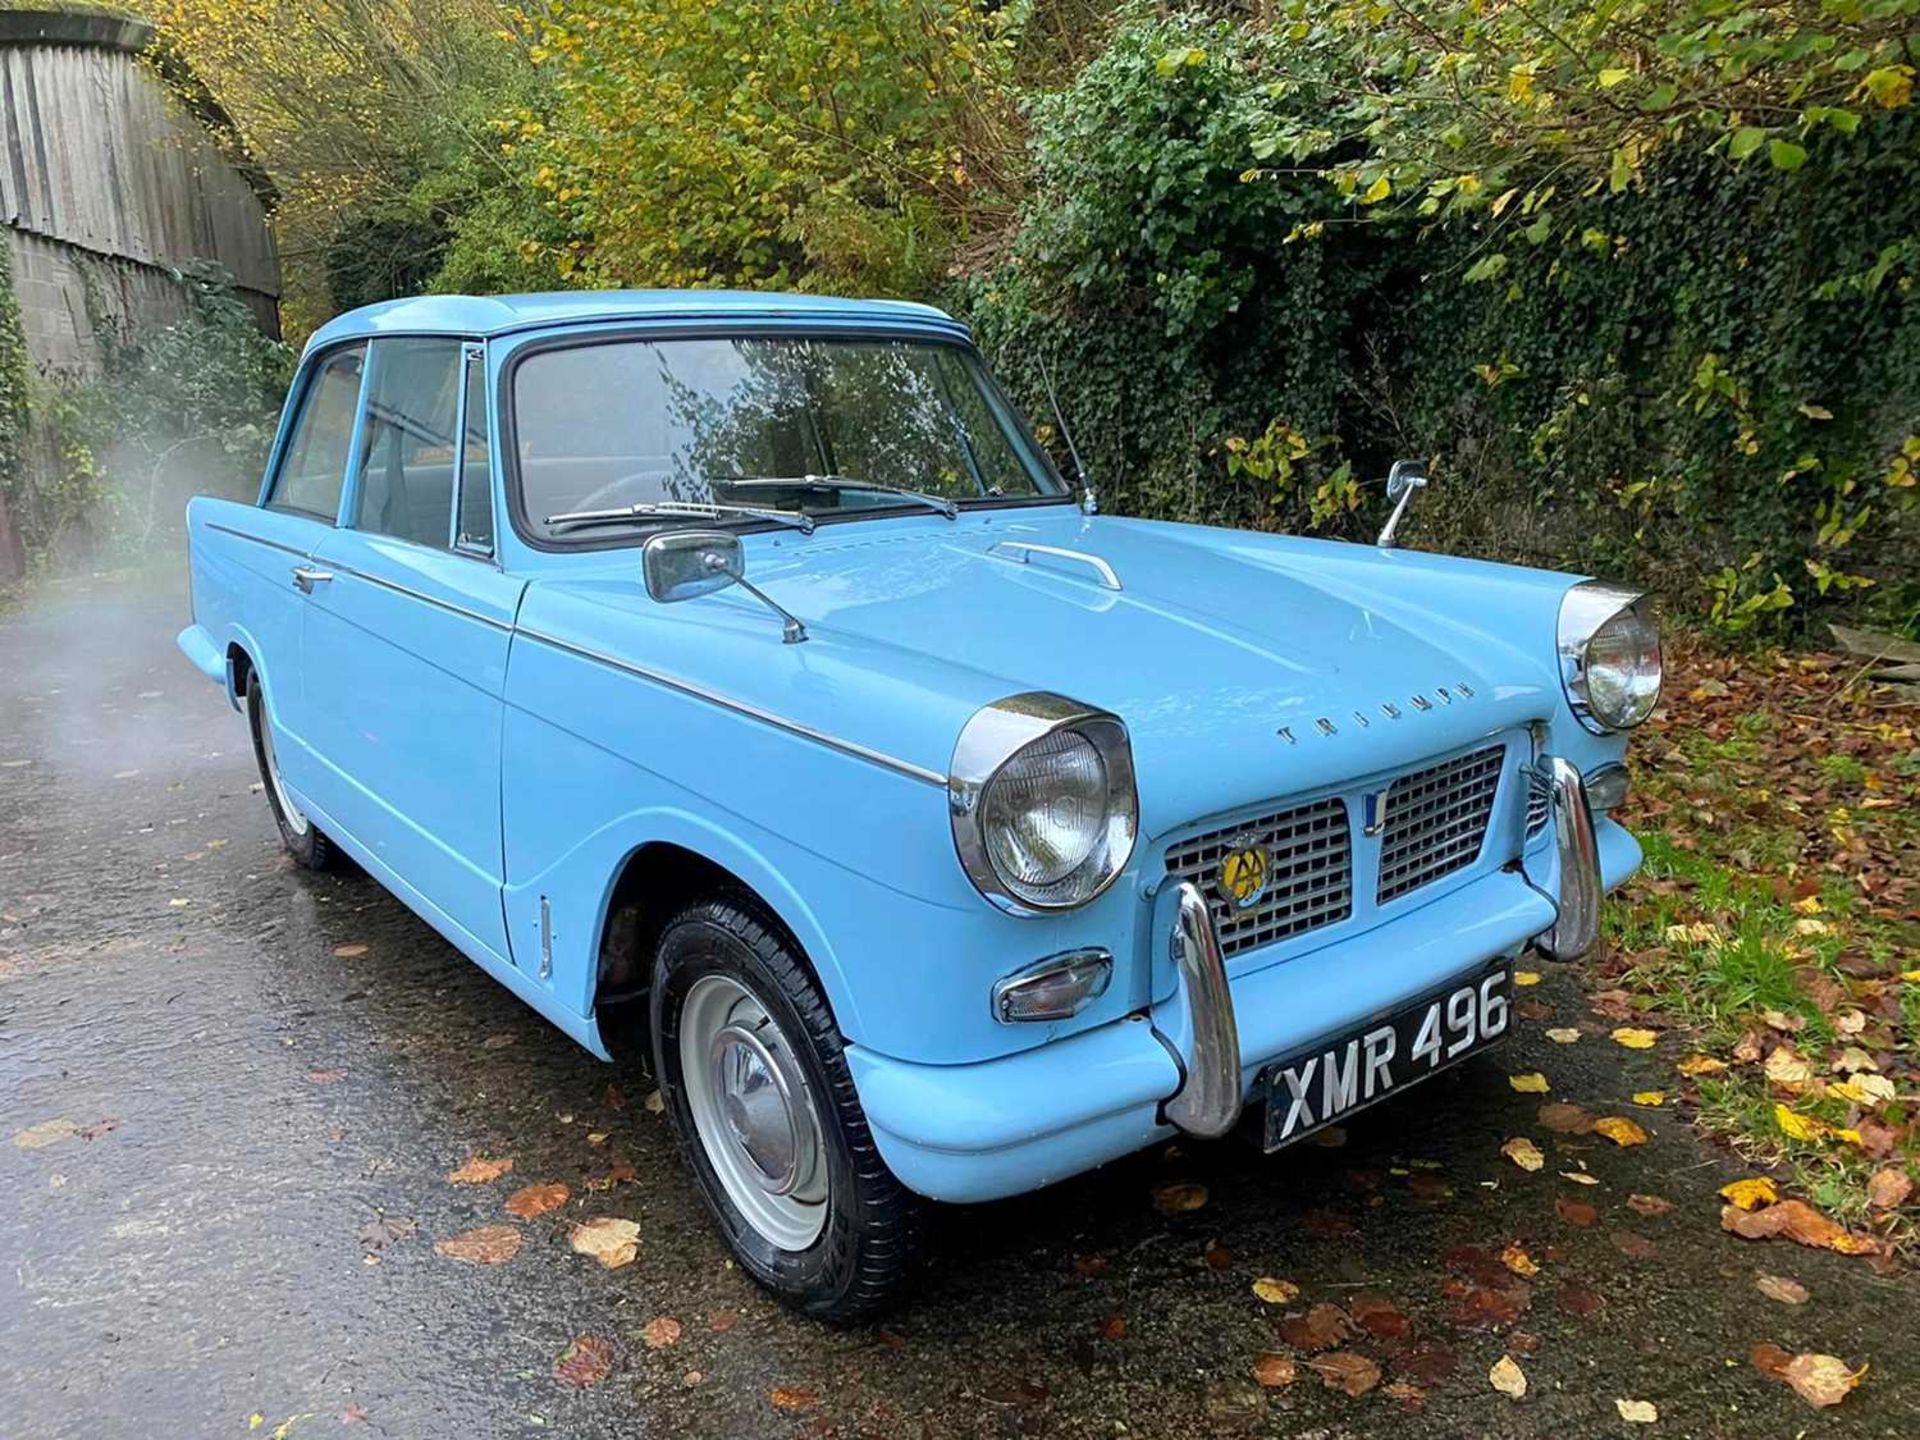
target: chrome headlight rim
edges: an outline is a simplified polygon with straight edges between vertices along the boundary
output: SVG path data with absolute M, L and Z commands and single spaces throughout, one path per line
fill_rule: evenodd
M 1638 727 L 1656 710 L 1664 684 L 1664 665 L 1661 644 L 1646 591 L 1598 580 L 1586 580 L 1570 588 L 1562 599 L 1558 619 L 1557 641 L 1563 687 L 1571 710 L 1584 729 L 1598 735 L 1620 734 Z M 1629 611 L 1652 632 L 1656 673 L 1653 693 L 1640 714 L 1631 718 L 1604 715 L 1595 706 L 1590 695 L 1588 652 L 1592 641 L 1607 624 Z
M 1083 907 L 1103 895 L 1126 868 L 1138 838 L 1138 801 L 1130 739 L 1123 721 L 1114 714 L 1052 692 L 1028 692 L 986 704 L 967 721 L 956 744 L 948 779 L 949 812 L 956 851 L 969 880 L 986 899 L 1008 914 L 1022 916 L 1057 914 Z M 997 868 L 985 829 L 988 792 L 1008 765 L 1034 744 L 1068 731 L 1092 744 L 1104 764 L 1107 781 L 1106 835 L 1075 870 L 1042 891 L 1011 880 Z

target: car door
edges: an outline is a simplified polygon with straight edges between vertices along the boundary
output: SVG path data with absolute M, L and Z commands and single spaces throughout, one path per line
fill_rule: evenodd
M 473 942 L 503 960 L 508 952 L 501 905 L 500 763 L 504 680 L 509 641 L 522 585 L 495 564 L 491 452 L 483 348 L 451 338 L 375 338 L 369 349 L 362 418 L 341 526 L 323 539 L 312 560 L 326 578 L 314 584 L 305 618 L 303 668 L 315 750 L 326 771 L 321 807 L 388 872 L 381 876 L 457 942 Z
M 225 612 L 241 635 L 261 681 L 283 781 L 297 794 L 305 795 L 317 777 L 302 666 L 304 592 L 312 554 L 333 531 L 343 491 L 364 370 L 365 345 L 356 344 L 333 349 L 306 364 L 290 421 L 257 506 L 221 501 L 196 501 L 193 513 L 197 592 L 207 592 L 207 607 Z

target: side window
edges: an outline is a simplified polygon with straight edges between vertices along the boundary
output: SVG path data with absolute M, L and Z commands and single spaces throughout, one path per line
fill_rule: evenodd
M 455 431 L 463 348 L 458 340 L 396 338 L 376 340 L 371 347 L 366 421 L 357 462 L 358 495 L 353 523 L 356 529 L 384 534 L 445 550 L 450 534 L 457 439 Z
M 269 500 L 269 506 L 303 512 L 333 523 L 337 515 L 358 404 L 365 347 L 355 346 L 335 351 L 321 361 L 305 391 Z
M 459 518 L 456 544 L 459 548 L 490 554 L 494 544 L 491 461 L 487 421 L 485 365 L 483 353 L 475 352 L 465 358 L 465 398 L 459 486 Z

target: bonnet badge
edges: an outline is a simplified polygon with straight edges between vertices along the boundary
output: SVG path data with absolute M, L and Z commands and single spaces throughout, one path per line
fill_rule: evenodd
M 1236 909 L 1244 910 L 1256 905 L 1266 892 L 1270 873 L 1270 856 L 1265 846 L 1252 837 L 1243 837 L 1234 843 L 1220 862 L 1217 881 L 1221 895 Z

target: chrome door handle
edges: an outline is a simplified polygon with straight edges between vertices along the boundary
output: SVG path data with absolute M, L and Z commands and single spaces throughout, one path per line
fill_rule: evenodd
M 292 575 L 294 586 L 306 594 L 311 594 L 316 585 L 330 582 L 333 578 L 333 573 L 303 566 L 292 569 Z

